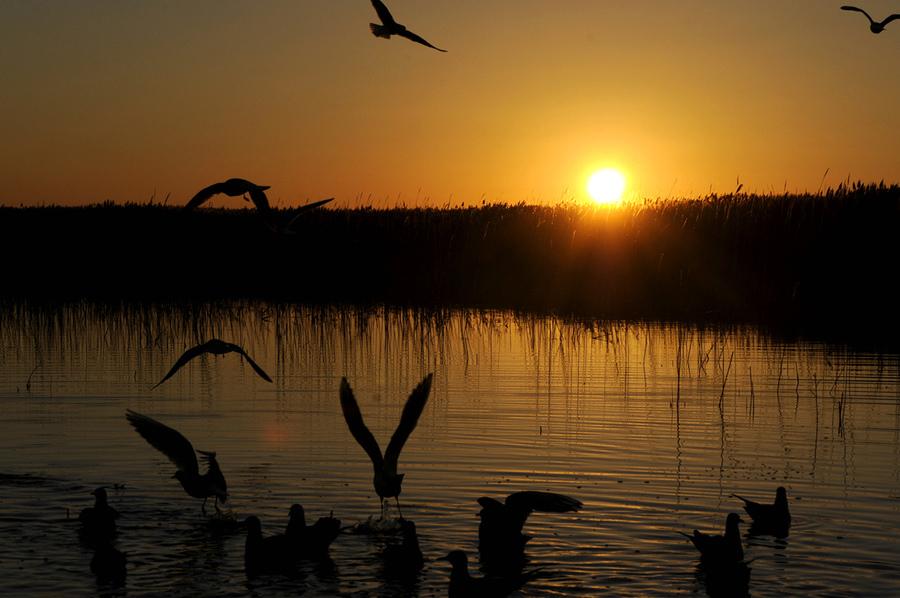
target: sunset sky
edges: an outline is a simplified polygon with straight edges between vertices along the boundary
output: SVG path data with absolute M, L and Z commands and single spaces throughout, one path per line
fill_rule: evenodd
M 369 0 L 3 0 L 0 4 L 0 178 L 0 205 L 145 201 L 152 195 L 181 204 L 204 185 L 235 176 L 272 186 L 269 199 L 278 207 L 334 195 L 338 206 L 414 204 L 440 206 L 448 203 L 585 201 L 587 176 L 606 166 L 626 173 L 629 198 L 687 196 L 734 189 L 738 176 L 748 191 L 817 190 L 827 169 L 826 187 L 845 179 L 900 182 L 900 21 L 873 36 L 863 15 L 840 11 L 841 0 L 652 0 L 387 0 L 396 19 L 449 53 L 443 54 L 402 39 L 375 39 L 367 27 L 377 19 Z M 859 4 L 879 19 L 900 9 L 898 0 L 867 0 Z

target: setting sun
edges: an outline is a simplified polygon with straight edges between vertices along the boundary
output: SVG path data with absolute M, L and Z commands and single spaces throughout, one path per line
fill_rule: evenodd
M 596 172 L 592 174 L 587 183 L 587 189 L 590 196 L 596 203 L 605 205 L 619 203 L 622 199 L 626 186 L 626 180 L 624 175 L 619 170 L 608 168 Z

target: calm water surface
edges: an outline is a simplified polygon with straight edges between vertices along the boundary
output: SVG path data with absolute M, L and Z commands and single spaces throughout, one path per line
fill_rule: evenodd
M 579 514 L 534 514 L 528 521 L 530 563 L 554 574 L 529 584 L 522 595 L 659 595 L 707 593 L 694 548 L 677 531 L 721 530 L 726 513 L 740 509 L 731 492 L 771 501 L 777 485 L 787 486 L 795 522 L 788 539 L 745 538 L 752 596 L 811 595 L 900 595 L 900 383 L 897 356 L 857 353 L 816 344 L 776 342 L 751 329 L 717 330 L 620 323 L 577 324 L 491 312 L 419 313 L 248 305 L 110 309 L 86 304 L 50 311 L 11 305 L 0 310 L 0 539 L 0 592 L 52 596 L 104 594 L 211 596 L 284 595 L 445 595 L 449 568 L 445 562 L 429 563 L 416 585 L 399 586 L 383 578 L 377 554 L 390 539 L 344 534 L 332 545 L 332 563 L 305 566 L 293 578 L 268 577 L 248 582 L 243 571 L 243 533 L 212 527 L 171 476 L 175 468 L 126 424 L 126 407 L 150 415 L 182 431 L 198 449 L 215 450 L 228 480 L 234 516 L 259 515 L 266 533 L 282 532 L 290 503 L 301 502 L 313 518 L 333 513 L 349 525 L 378 513 L 368 458 L 346 430 L 336 392 L 342 375 L 352 384 L 369 427 L 384 446 L 393 431 L 408 392 L 427 372 L 435 372 L 432 397 L 401 458 L 404 515 L 416 521 L 425 557 L 434 559 L 457 547 L 468 551 L 477 570 L 477 498 L 534 488 L 572 495 L 586 504 Z M 93 552 L 79 542 L 74 516 L 91 502 L 90 489 L 117 484 L 110 501 L 123 515 L 116 545 L 130 557 L 125 588 L 98 587 L 88 567 Z M 198 358 L 159 389 L 150 390 L 186 347 L 214 336 L 242 344 L 276 381 L 268 385 L 236 356 Z

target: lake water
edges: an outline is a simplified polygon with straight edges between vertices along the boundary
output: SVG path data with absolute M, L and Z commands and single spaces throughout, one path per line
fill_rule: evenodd
M 300 501 L 313 519 L 333 511 L 347 526 L 379 513 L 368 459 L 346 429 L 338 398 L 339 379 L 348 377 L 369 426 L 384 448 L 409 393 L 427 372 L 435 372 L 432 396 L 401 457 L 403 513 L 417 523 L 425 558 L 434 559 L 456 548 L 467 550 L 477 572 L 477 498 L 536 488 L 570 495 L 585 503 L 580 514 L 533 514 L 527 523 L 529 564 L 549 573 L 527 585 L 522 596 L 595 595 L 637 596 L 706 593 L 695 550 L 677 531 L 721 531 L 727 512 L 741 510 L 733 492 L 771 502 L 778 484 L 788 488 L 794 522 L 789 538 L 745 537 L 751 595 L 886 596 L 900 593 L 900 358 L 811 343 L 780 342 L 752 329 L 722 330 L 619 322 L 579 323 L 494 312 L 454 311 L 444 313 L 242 304 L 154 307 L 75 305 L 51 310 L 9 305 L 0 310 L 0 539 L 0 591 L 22 595 L 159 594 L 191 596 L 308 595 L 446 595 L 448 563 L 429 562 L 416 584 L 401 586 L 382 577 L 378 555 L 387 539 L 343 533 L 331 547 L 332 564 L 305 565 L 295 576 L 247 580 L 243 570 L 244 533 L 211 527 L 171 475 L 175 468 L 126 424 L 124 410 L 131 408 L 177 428 L 199 449 L 215 450 L 228 482 L 234 516 L 259 515 L 265 534 L 283 531 L 289 505 Z M 97 485 L 114 486 L 109 502 L 122 513 L 117 545 L 130 558 L 125 588 L 98 586 L 88 567 L 93 552 L 79 542 L 75 518 Z M 157 390 L 150 390 L 186 348 L 215 336 L 241 344 L 275 380 L 266 384 L 237 355 L 197 358 Z

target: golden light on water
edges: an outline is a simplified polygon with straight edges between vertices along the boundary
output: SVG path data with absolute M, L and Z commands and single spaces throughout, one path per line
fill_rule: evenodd
M 609 205 L 621 203 L 626 187 L 626 178 L 620 171 L 612 168 L 607 168 L 598 171 L 591 175 L 587 184 L 587 191 L 591 198 L 597 203 L 603 205 Z

